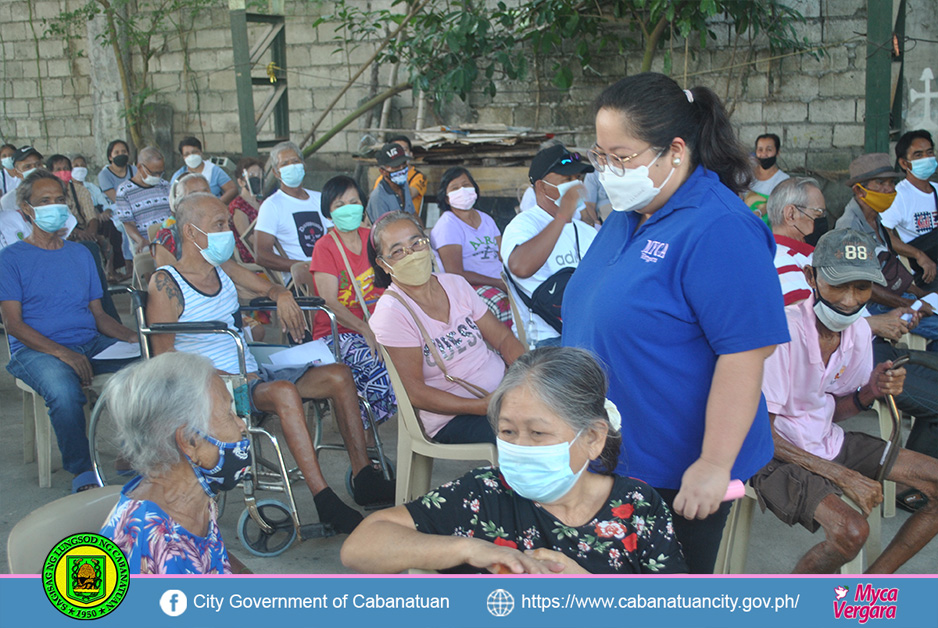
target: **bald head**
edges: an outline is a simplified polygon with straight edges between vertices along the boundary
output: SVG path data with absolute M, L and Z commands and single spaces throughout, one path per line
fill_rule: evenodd
M 212 215 L 222 211 L 227 215 L 227 209 L 219 199 L 210 193 L 198 192 L 186 195 L 177 201 L 176 208 L 176 214 L 177 226 L 181 233 L 185 226 L 191 224 L 203 229 L 205 224 Z

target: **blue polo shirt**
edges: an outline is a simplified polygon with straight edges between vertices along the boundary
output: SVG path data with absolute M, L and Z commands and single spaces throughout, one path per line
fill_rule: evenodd
M 632 212 L 612 212 L 567 286 L 563 301 L 563 345 L 586 348 L 596 354 L 607 369 L 610 385 L 608 396 L 621 411 L 623 444 L 617 473 L 640 479 L 657 488 L 679 489 L 683 472 L 700 456 L 704 431 L 706 406 L 717 357 L 790 341 L 773 259 L 775 244 L 770 230 L 711 172 L 699 166 L 663 206 L 636 230 L 639 214 Z M 760 398 L 758 411 L 733 468 L 731 478 L 748 479 L 771 459 L 774 450 L 764 396 Z

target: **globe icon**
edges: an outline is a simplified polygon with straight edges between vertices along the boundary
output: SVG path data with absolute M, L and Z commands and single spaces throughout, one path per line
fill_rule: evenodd
M 514 605 L 514 598 L 509 592 L 503 589 L 497 589 L 488 594 L 486 605 L 489 612 L 496 617 L 504 617 L 508 615 L 513 611 Z

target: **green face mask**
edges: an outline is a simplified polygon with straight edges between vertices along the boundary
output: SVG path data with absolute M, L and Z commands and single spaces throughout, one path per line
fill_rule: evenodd
M 360 204 L 347 204 L 335 209 L 331 211 L 331 219 L 337 229 L 344 232 L 355 231 L 361 224 L 363 219 L 364 207 Z

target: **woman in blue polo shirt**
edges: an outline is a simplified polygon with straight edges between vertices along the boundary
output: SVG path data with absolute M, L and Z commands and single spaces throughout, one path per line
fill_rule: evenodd
M 781 293 L 773 263 L 774 243 L 770 230 L 736 196 L 752 175 L 719 98 L 708 88 L 681 89 L 672 79 L 656 73 L 642 73 L 619 81 L 601 94 L 596 105 L 597 143 L 589 154 L 614 209 L 565 290 L 563 344 L 591 349 L 609 368 L 609 397 L 621 408 L 623 444 L 617 473 L 643 480 L 656 488 L 675 512 L 674 525 L 692 573 L 711 573 L 730 504 L 721 502 L 730 479 L 746 480 L 772 458 L 773 444 L 765 402 L 761 392 L 763 362 L 777 344 L 789 341 Z

